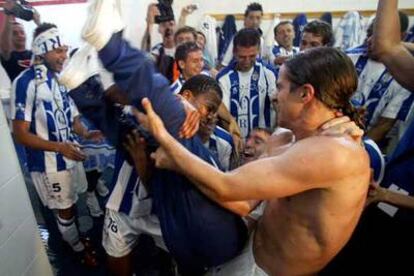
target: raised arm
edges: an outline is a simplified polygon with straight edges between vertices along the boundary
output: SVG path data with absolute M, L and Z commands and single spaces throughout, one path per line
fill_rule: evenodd
M 159 15 L 160 13 L 155 3 L 151 3 L 153 4 L 149 4 L 147 12 L 146 23 L 146 27 L 144 35 L 142 39 L 141 46 L 141 50 L 148 52 L 151 50 L 152 41 L 151 38 L 151 34 L 153 27 L 155 23 L 155 16 Z
M 0 38 L 0 53 L 3 59 L 7 60 L 10 58 L 10 54 L 12 50 L 12 27 L 14 20 L 13 16 L 7 14 L 4 18 L 5 22 Z
M 398 14 L 398 0 L 379 0 L 376 20 L 374 30 L 372 49 L 374 54 L 385 64 L 395 79 L 403 86 L 409 90 L 414 89 L 414 81 L 413 77 L 414 71 L 414 58 L 406 48 L 401 41 Z

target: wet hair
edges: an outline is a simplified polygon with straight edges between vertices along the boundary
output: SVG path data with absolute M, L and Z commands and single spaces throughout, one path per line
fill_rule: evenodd
M 288 24 L 293 26 L 293 23 L 290 21 L 282 21 L 276 25 L 273 30 L 274 34 L 275 37 L 277 34 L 278 28 L 285 25 L 289 25 Z
M 213 78 L 206 75 L 204 75 L 200 74 L 192 77 L 185 82 L 182 87 L 180 91 L 180 94 L 186 90 L 190 90 L 194 97 L 196 97 L 205 93 L 212 92 L 216 93 L 219 99 L 221 100 L 223 95 L 222 90 L 218 82 Z
M 197 37 L 197 33 L 195 29 L 193 27 L 187 26 L 185 26 L 180 28 L 175 32 L 174 36 L 174 40 L 175 42 L 177 38 L 180 34 L 187 33 L 191 33 L 194 37 L 194 41 L 196 41 Z
M 250 3 L 247 7 L 245 11 L 244 17 L 247 17 L 248 16 L 250 12 L 259 11 L 263 14 L 263 10 L 262 5 L 256 2 L 252 2 L 254 3 Z
M 288 60 L 284 63 L 289 81 L 291 82 L 291 92 L 302 85 L 311 84 L 315 91 L 315 97 L 330 109 L 341 111 L 345 115 L 350 117 L 359 127 L 364 128 L 363 111 L 354 107 L 351 103 L 351 98 L 358 86 L 358 77 L 354 65 L 348 56 L 339 50 L 331 47 L 317 47 L 304 52 L 297 55 Z
M 175 61 L 180 72 L 181 72 L 181 69 L 178 63 L 180 61 L 185 61 L 191 52 L 202 51 L 202 49 L 194 42 L 185 42 L 177 47 L 175 54 Z
M 303 32 L 306 32 L 314 34 L 316 36 L 322 37 L 322 42 L 323 46 L 327 46 L 330 47 L 334 45 L 335 41 L 335 39 L 331 25 L 323 21 L 319 20 L 314 20 L 305 25 Z
M 233 40 L 234 47 L 234 51 L 237 47 L 237 46 L 244 47 L 250 47 L 255 46 L 260 47 L 260 38 L 261 36 L 258 30 L 251 28 L 244 28 L 239 31 L 236 34 Z
M 45 23 L 47 22 L 43 23 L 36 27 L 36 29 L 34 31 L 33 38 L 36 38 L 39 34 L 43 33 L 43 32 L 53 28 L 57 28 L 57 26 L 56 25 L 51 23 Z

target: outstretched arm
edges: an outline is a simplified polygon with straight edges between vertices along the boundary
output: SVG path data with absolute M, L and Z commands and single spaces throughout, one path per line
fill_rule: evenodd
M 383 202 L 391 204 L 395 206 L 407 208 L 412 209 L 414 209 L 414 197 L 409 195 L 405 195 L 392 191 L 391 191 L 376 184 L 372 184 L 371 183 L 366 205 L 373 203 Z
M 178 167 L 178 171 L 186 176 L 207 196 L 218 202 L 279 198 L 296 194 L 314 188 L 327 188 L 335 180 L 348 177 L 361 172 L 368 163 L 366 156 L 361 153 L 357 155 L 355 150 L 357 146 L 351 147 L 335 141 L 335 138 L 327 137 L 318 137 L 306 139 L 297 143 L 281 155 L 257 160 L 228 173 L 223 173 L 189 152 L 172 137 L 165 129 L 162 122 L 153 110 L 149 101 L 145 98 L 142 103 L 147 113 L 149 124 L 149 129 L 159 142 L 165 151 L 173 160 Z M 346 160 L 360 160 L 351 166 Z M 328 170 L 326 160 L 330 160 Z M 322 167 L 325 173 L 319 174 Z M 157 167 L 162 165 L 156 160 Z
M 151 34 L 153 27 L 155 23 L 155 16 L 160 15 L 160 13 L 155 3 L 153 3 L 148 6 L 146 21 L 146 23 L 147 23 L 144 35 L 142 39 L 141 46 L 141 50 L 148 52 L 151 50 L 152 41 L 151 40 Z
M 401 41 L 400 34 L 398 11 L 398 0 L 379 0 L 376 20 L 374 29 L 373 42 L 372 46 L 373 54 L 377 56 L 386 66 L 395 79 L 403 86 L 409 90 L 414 89 L 414 81 L 412 77 L 414 73 L 414 58 Z

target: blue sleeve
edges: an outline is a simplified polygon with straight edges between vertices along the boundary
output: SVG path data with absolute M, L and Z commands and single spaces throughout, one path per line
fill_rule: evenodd
M 155 72 L 154 64 L 147 54 L 139 50 L 134 48 L 126 41 L 122 37 L 122 32 L 112 34 L 110 41 L 99 52 L 99 56 L 105 68 L 114 74 L 114 78 L 116 83 L 122 90 L 126 91 L 134 106 L 142 111 L 141 100 L 145 97 L 149 98 L 156 112 L 162 119 L 167 129 L 174 137 L 178 137 L 178 132 L 185 118 L 184 108 L 179 99 L 174 94 L 170 93 L 168 80 L 163 76 Z

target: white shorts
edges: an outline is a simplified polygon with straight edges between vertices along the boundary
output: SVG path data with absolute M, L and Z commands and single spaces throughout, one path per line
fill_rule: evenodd
M 157 217 L 153 215 L 144 216 L 136 218 L 133 218 L 124 213 L 115 211 L 110 209 L 106 209 L 103 233 L 102 244 L 107 254 L 113 257 L 119 258 L 128 255 L 133 250 L 137 243 L 140 234 L 146 234 L 150 236 L 154 239 L 156 245 L 162 249 L 168 252 L 162 237 L 160 225 Z
M 31 172 L 31 177 L 38 194 L 41 200 L 44 205 L 51 209 L 66 209 L 72 206 L 77 202 L 78 198 L 74 181 L 73 169 L 50 173 L 42 172 Z
M 241 253 L 241 254 L 236 257 L 232 260 L 220 266 L 210 269 L 207 275 L 216 276 L 268 276 L 268 274 L 257 265 L 255 261 L 252 248 L 253 244 L 254 231 L 250 236 L 249 241 Z

